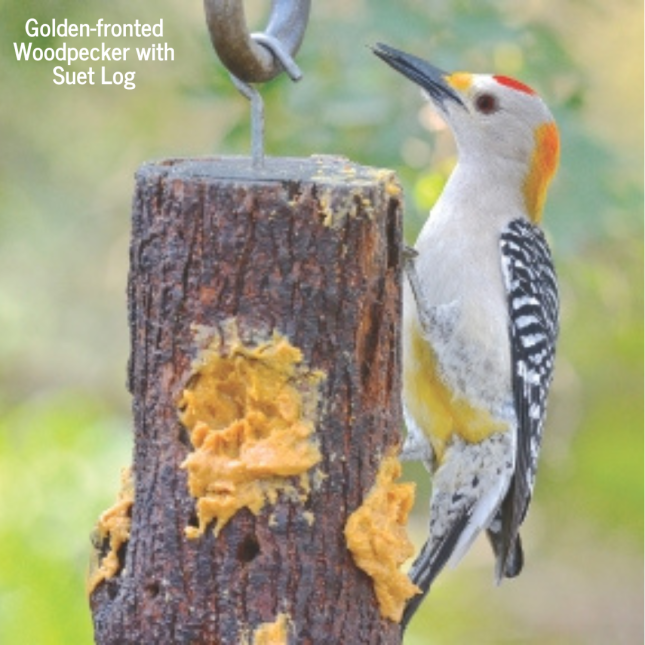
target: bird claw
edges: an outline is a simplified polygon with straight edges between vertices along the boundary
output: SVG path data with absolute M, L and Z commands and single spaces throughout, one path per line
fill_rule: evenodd
M 411 246 L 404 245 L 403 250 L 403 269 L 406 275 L 411 288 L 413 297 L 416 303 L 420 322 L 423 330 L 428 330 L 430 318 L 426 310 L 422 296 L 423 293 L 419 277 L 415 260 L 419 256 L 419 252 Z
M 403 245 L 402 254 L 404 265 L 407 265 L 413 263 L 414 259 L 419 255 L 418 251 L 414 247 L 407 245 Z
M 427 438 L 413 420 L 405 407 L 403 411 L 407 433 L 399 455 L 400 461 L 421 461 L 430 472 L 434 472 L 434 452 Z
M 419 256 L 419 252 L 412 246 L 404 245 L 402 251 L 403 265 L 403 269 L 413 290 L 415 298 L 418 302 L 418 297 L 420 293 L 420 284 L 416 269 L 415 259 Z
M 399 456 L 400 461 L 421 461 L 429 472 L 433 472 L 434 468 L 434 455 L 432 449 L 427 441 L 421 441 L 416 437 L 411 434 L 408 434 L 401 449 Z

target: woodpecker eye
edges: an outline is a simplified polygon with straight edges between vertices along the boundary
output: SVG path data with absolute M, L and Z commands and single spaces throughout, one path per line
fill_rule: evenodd
M 475 102 L 475 106 L 477 110 L 483 114 L 487 115 L 496 112 L 499 108 L 499 102 L 496 96 L 492 94 L 488 93 L 483 93 L 476 97 Z

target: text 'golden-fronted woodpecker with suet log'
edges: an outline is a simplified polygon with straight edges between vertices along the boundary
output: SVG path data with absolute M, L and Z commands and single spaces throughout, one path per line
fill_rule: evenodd
M 549 109 L 531 88 L 506 76 L 443 72 L 421 59 L 379 43 L 373 53 L 421 87 L 449 125 L 457 142 L 458 162 L 412 249 L 407 250 L 405 270 L 408 278 L 404 298 L 403 396 L 408 433 L 401 457 L 423 460 L 432 474 L 429 537 L 409 574 L 423 592 L 410 600 L 401 622 L 404 629 L 443 566 L 457 563 L 481 531 L 486 530 L 496 557 L 496 580 L 516 576 L 524 565 L 519 529 L 526 516 L 532 494 L 554 362 L 559 306 L 557 283 L 549 247 L 539 226 L 547 189 L 558 165 L 559 133 Z

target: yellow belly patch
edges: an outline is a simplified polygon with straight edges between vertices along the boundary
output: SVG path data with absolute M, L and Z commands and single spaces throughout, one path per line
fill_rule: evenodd
M 455 435 L 470 443 L 477 443 L 494 433 L 507 430 L 507 423 L 494 419 L 486 409 L 473 407 L 467 400 L 456 396 L 450 391 L 441 377 L 436 356 L 430 345 L 422 336 L 417 319 L 408 326 L 409 336 L 407 350 L 408 354 L 403 375 L 403 388 L 405 405 L 409 413 L 419 427 L 429 439 L 433 449 L 437 463 L 441 463 L 444 451 L 451 438 Z

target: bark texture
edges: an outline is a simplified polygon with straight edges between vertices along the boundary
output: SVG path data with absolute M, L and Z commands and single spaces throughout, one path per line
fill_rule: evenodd
M 258 627 L 287 615 L 288 643 L 400 644 L 399 625 L 380 617 L 371 579 L 355 566 L 344 539 L 345 522 L 373 486 L 382 454 L 399 441 L 400 407 L 399 326 L 400 306 L 401 193 L 391 172 L 361 167 L 333 156 L 307 159 L 269 159 L 263 172 L 253 172 L 244 159 L 169 160 L 142 165 L 136 176 L 128 292 L 131 339 L 129 386 L 133 399 L 135 442 L 133 468 L 135 492 L 129 541 L 119 551 L 121 569 L 116 576 L 99 584 L 90 596 L 97 643 L 102 645 L 164 643 L 251 643 Z M 238 512 L 216 537 L 210 529 L 197 539 L 186 539 L 184 528 L 196 525 L 195 499 L 188 492 L 186 471 L 179 467 L 193 448 L 178 416 L 178 402 L 200 348 L 195 333 L 196 326 L 214 329 L 235 318 L 242 337 L 278 332 L 302 351 L 307 367 L 327 374 L 320 387 L 315 434 L 323 458 L 318 467 L 324 476 L 303 503 L 283 495 L 256 515 L 245 509 Z M 314 521 L 303 520 L 303 507 Z

